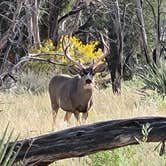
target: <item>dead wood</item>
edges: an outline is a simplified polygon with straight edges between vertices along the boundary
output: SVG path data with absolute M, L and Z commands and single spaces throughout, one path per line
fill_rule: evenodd
M 160 141 L 164 142 L 166 139 L 166 117 L 143 117 L 139 118 L 127 119 L 115 120 L 109 121 L 96 123 L 94 124 L 71 128 L 61 131 L 48 134 L 33 138 L 18 141 L 17 145 L 22 144 L 22 147 L 15 161 L 19 161 L 23 160 L 25 164 L 23 164 L 28 166 L 35 165 L 39 166 L 43 165 L 47 165 L 55 161 L 67 158 L 75 157 L 79 157 L 91 154 L 98 151 L 107 150 L 111 150 L 116 148 L 123 147 L 129 145 L 138 144 L 138 139 L 142 140 L 144 136 L 142 133 L 143 126 L 149 123 L 151 129 L 147 137 L 147 142 L 160 142 Z

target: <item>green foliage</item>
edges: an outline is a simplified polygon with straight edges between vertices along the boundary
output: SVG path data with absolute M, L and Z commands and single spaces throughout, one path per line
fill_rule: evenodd
M 150 0 L 148 4 L 148 1 L 144 1 L 143 6 L 143 11 L 144 15 L 145 25 L 147 35 L 148 45 L 151 47 L 149 48 L 154 48 L 156 44 L 155 42 L 155 38 L 156 36 L 155 31 L 154 31 L 156 27 L 155 27 L 156 25 L 155 20 L 155 18 L 157 22 L 157 14 L 158 10 L 157 5 L 158 1 L 155 0 Z M 159 1 L 161 3 L 160 8 L 160 22 L 161 26 L 165 18 L 165 13 L 163 12 L 164 10 L 164 1 Z M 155 13 L 155 17 L 154 19 L 154 15 Z M 153 7 L 153 11 L 152 9 Z
M 118 155 L 117 154 L 113 154 L 111 157 L 111 152 L 107 151 L 102 151 L 104 152 L 100 152 L 92 155 L 90 157 L 92 161 L 92 166 L 103 166 L 103 165 L 107 166 L 111 164 L 112 163 L 117 164 L 118 159 Z
M 149 134 L 152 129 L 153 128 L 151 128 L 149 123 L 148 123 L 144 125 L 143 124 L 142 131 L 143 137 L 142 141 L 146 142 Z
M 141 140 L 137 138 L 134 138 L 138 141 L 137 142 L 141 144 L 146 142 L 148 138 L 148 136 L 150 132 L 152 129 L 153 128 L 151 128 L 149 123 L 146 123 L 146 124 L 142 126 L 142 130 L 141 131 L 143 136 Z
M 122 85 L 123 89 L 130 89 L 135 88 L 133 89 L 138 88 L 142 88 L 144 84 L 141 78 L 140 80 L 140 77 L 136 76 L 135 76 L 132 78 L 132 80 L 122 82 Z
M 115 149 L 111 151 L 105 151 L 96 153 L 89 156 L 89 157 L 91 161 L 89 165 L 92 166 L 140 166 L 138 165 L 147 166 L 158 166 L 162 165 L 164 166 L 166 163 L 166 156 L 160 157 L 158 155 L 158 151 L 154 151 L 156 144 L 154 145 L 152 144 L 150 145 L 143 142 L 142 143 L 136 146 L 129 146 L 118 149 Z M 158 160 L 151 160 L 156 158 L 153 156 L 158 157 Z M 148 158 L 151 157 L 153 157 L 152 158 Z
M 16 146 L 16 141 L 18 140 L 18 136 L 14 141 L 12 145 L 11 146 L 10 142 L 12 138 L 13 133 L 13 129 L 9 134 L 8 136 L 8 129 L 9 125 L 8 125 L 5 130 L 2 136 L 1 135 L 0 144 L 0 165 L 3 166 L 12 166 L 19 151 L 21 147 L 21 146 L 16 149 L 18 150 L 14 150 Z M 10 144 L 10 149 L 9 147 Z
M 138 164 L 138 161 L 133 161 L 133 158 L 135 153 L 135 149 L 131 147 L 125 147 L 121 149 L 116 149 L 111 151 L 107 151 L 99 152 L 95 154 L 89 156 L 91 160 L 92 166 L 128 166 L 130 162 L 134 163 L 135 166 L 139 165 Z
M 166 63 L 163 62 L 162 61 L 158 67 L 156 64 L 152 64 L 144 67 L 142 74 L 139 74 L 139 75 L 142 79 L 147 89 L 148 88 L 152 90 L 155 90 L 156 91 L 164 97 L 165 97 L 166 93 Z
M 148 103 L 146 102 L 155 103 L 156 107 L 157 105 L 158 110 L 156 111 L 161 112 L 159 111 L 163 112 L 161 111 L 165 112 L 166 104 L 166 98 L 162 98 L 164 97 L 158 93 L 157 92 L 157 91 L 150 90 L 146 90 L 146 96 L 144 96 L 143 101 L 143 102 Z
M 155 44 L 154 27 L 154 20 L 152 10 L 148 3 L 145 1 L 144 3 L 144 7 L 143 11 L 144 15 L 145 25 L 147 35 L 148 45 L 152 48 L 153 48 Z M 157 4 L 156 2 L 158 1 L 154 0 L 151 0 L 150 2 L 154 8 L 155 10 L 155 5 L 157 9 Z
M 73 6 L 76 2 L 76 0 L 62 0 L 61 3 L 60 15 L 64 15 L 64 13 L 66 13 L 71 10 Z

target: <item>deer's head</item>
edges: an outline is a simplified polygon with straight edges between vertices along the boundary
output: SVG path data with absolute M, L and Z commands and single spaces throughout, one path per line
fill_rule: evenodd
M 78 74 L 82 80 L 83 84 L 91 84 L 93 81 L 93 76 L 97 73 L 103 72 L 106 68 L 108 66 L 104 63 L 100 63 L 100 61 L 101 61 L 106 57 L 107 53 L 107 47 L 104 41 L 103 37 L 104 36 L 100 34 L 102 41 L 104 45 L 104 48 L 103 55 L 95 61 L 88 66 L 84 66 L 81 62 L 76 61 L 72 59 L 68 52 L 68 49 L 70 45 L 65 46 L 65 39 L 63 36 L 62 43 L 62 48 L 64 52 L 65 57 L 72 62 L 72 65 L 69 66 L 68 69 L 70 73 L 74 75 Z
M 79 75 L 81 78 L 84 84 L 91 84 L 93 81 L 93 76 L 97 73 L 103 72 L 106 68 L 106 64 L 105 63 L 101 63 L 103 64 L 100 64 L 94 68 L 90 66 L 89 67 L 79 68 L 78 66 L 74 65 L 69 66 L 68 70 L 69 70 L 70 73 L 74 75 L 79 74 Z

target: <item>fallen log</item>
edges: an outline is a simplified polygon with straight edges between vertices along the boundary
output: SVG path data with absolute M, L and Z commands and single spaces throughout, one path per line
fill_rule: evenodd
M 26 139 L 24 140 L 18 141 L 17 145 L 22 144 L 22 147 L 15 161 L 23 161 L 24 165 L 33 166 L 31 165 L 40 166 L 46 166 L 51 163 L 55 161 L 67 158 L 75 157 L 79 157 L 91 154 L 98 151 L 105 150 L 109 150 L 129 145 L 138 144 L 138 140 L 142 140 L 145 136 L 142 133 L 143 127 L 148 123 L 151 129 L 146 137 L 147 137 L 147 142 L 160 142 L 160 141 L 164 142 L 166 139 L 166 117 L 140 117 L 142 118 L 125 119 L 115 120 L 103 122 L 71 128 L 65 130 L 52 133 L 33 138 Z

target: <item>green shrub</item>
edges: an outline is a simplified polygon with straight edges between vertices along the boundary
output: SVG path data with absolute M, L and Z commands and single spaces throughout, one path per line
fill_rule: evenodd
M 139 74 L 139 75 L 143 81 L 147 89 L 148 88 L 152 90 L 155 90 L 156 91 L 163 96 L 165 96 L 166 94 L 166 64 L 165 62 L 161 62 L 159 66 L 158 66 L 155 64 L 154 63 L 150 65 L 144 67 L 143 70 L 142 74 Z
M 30 93 L 37 94 L 41 93 L 47 90 L 48 85 L 50 78 L 47 74 L 41 73 L 37 73 L 33 71 L 28 70 L 30 71 L 26 72 L 25 72 L 19 75 L 19 78 L 16 80 L 18 80 L 15 86 L 15 87 L 12 88 L 13 91 L 17 93 L 24 93 L 25 91 L 29 91 Z
M 135 76 L 131 79 L 133 80 L 125 81 L 123 81 L 122 84 L 122 89 L 132 89 L 135 88 L 133 89 L 137 88 L 141 88 L 145 85 L 144 84 L 142 80 L 142 79 L 139 78 L 141 77 Z
M 108 166 L 113 162 L 110 156 L 110 152 L 108 151 L 102 151 L 104 152 L 99 152 L 90 156 L 90 157 L 92 161 L 92 166 L 105 166 L 103 165 Z
M 0 165 L 3 166 L 13 166 L 13 164 L 18 153 L 21 147 L 22 146 L 17 147 L 17 150 L 14 150 L 16 146 L 16 141 L 18 140 L 18 136 L 14 141 L 12 145 L 11 145 L 10 141 L 11 141 L 13 133 L 13 129 L 9 134 L 8 136 L 8 126 L 10 125 L 8 125 L 5 130 L 1 137 L 0 142 Z

